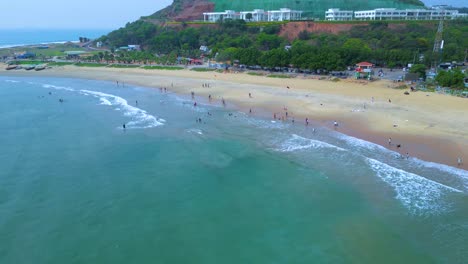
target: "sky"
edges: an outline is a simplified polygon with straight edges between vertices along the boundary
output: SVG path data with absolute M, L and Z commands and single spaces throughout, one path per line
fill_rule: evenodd
M 81 0 L 77 1 L 63 0 L 2 0 L 3 4 L 1 10 L 0 29 L 10 29 L 25 28 L 29 29 L 36 28 L 63 29 L 116 29 L 123 26 L 128 22 L 132 22 L 143 16 L 149 15 L 171 4 L 173 0 L 132 0 L 128 1 L 114 0 Z M 459 7 L 468 6 L 466 0 L 422 0 L 426 5 L 445 4 Z
M 149 15 L 171 4 L 173 0 L 132 0 L 128 1 L 116 0 L 80 0 L 76 1 L 64 0 L 1 0 L 1 10 L 0 29 L 35 28 L 66 29 L 115 29 L 123 26 L 128 22 L 134 21 L 143 16 Z

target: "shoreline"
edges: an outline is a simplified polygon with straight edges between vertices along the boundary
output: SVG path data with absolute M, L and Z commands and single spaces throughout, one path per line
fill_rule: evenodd
M 220 104 L 221 97 L 225 99 L 228 105 L 232 102 L 238 110 L 248 113 L 251 108 L 254 115 L 272 119 L 275 112 L 278 119 L 285 118 L 285 122 L 292 122 L 293 117 L 297 125 L 305 125 L 305 118 L 309 119 L 311 128 L 318 125 L 333 129 L 334 119 L 339 123 L 338 132 L 378 144 L 404 155 L 408 152 L 410 156 L 463 169 L 468 170 L 468 103 L 467 99 L 420 91 L 404 95 L 404 90 L 388 88 L 393 84 L 388 81 L 377 81 L 369 83 L 350 80 L 342 80 L 334 82 L 328 80 L 306 79 L 301 77 L 284 79 L 255 76 L 242 73 L 197 72 L 186 70 L 171 71 L 165 70 L 128 69 L 111 68 L 88 68 L 72 66 L 56 67 L 37 72 L 5 71 L 5 65 L 0 64 L 0 75 L 16 77 L 58 77 L 100 80 L 132 84 L 152 88 L 164 87 L 182 96 L 189 96 L 193 90 L 196 100 L 208 101 L 208 95 L 212 94 L 213 104 Z M 463 158 L 463 166 L 457 166 L 457 157 Z M 392 137 L 392 146 L 388 145 L 388 137 Z M 202 85 L 210 84 L 209 88 Z M 397 149 L 398 143 L 402 147 Z

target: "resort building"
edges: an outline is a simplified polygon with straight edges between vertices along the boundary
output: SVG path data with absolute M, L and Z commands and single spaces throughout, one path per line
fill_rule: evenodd
M 356 20 L 438 20 L 442 18 L 451 19 L 459 18 L 457 10 L 430 9 L 414 9 L 398 10 L 394 8 L 379 8 L 379 9 L 359 11 L 355 11 L 354 14 Z
M 211 12 L 203 13 L 205 22 L 216 22 L 221 21 L 227 19 L 240 19 L 240 15 L 233 10 L 227 10 L 224 12 Z
M 244 11 L 240 12 L 240 19 L 242 19 L 246 21 L 254 21 L 252 22 L 267 21 L 268 19 L 268 13 L 261 9 L 256 9 L 252 11 Z M 251 19 L 247 18 L 249 13 L 250 15 L 251 13 Z
M 325 13 L 325 19 L 328 21 L 348 21 L 353 19 L 353 11 L 343 10 L 341 10 L 337 8 L 331 8 L 333 9 L 328 9 Z
M 226 19 L 242 19 L 246 21 L 260 22 L 261 21 L 281 21 L 300 20 L 302 16 L 302 11 L 292 10 L 288 8 L 282 8 L 279 10 L 265 11 L 261 9 L 256 9 L 252 11 L 242 11 L 238 13 L 232 10 L 227 10 L 224 12 L 215 12 L 203 13 L 205 22 L 215 22 Z M 251 19 L 247 18 L 248 14 L 252 15 Z
M 282 8 L 279 10 L 268 11 L 268 21 L 283 21 L 296 20 L 300 20 L 302 15 L 302 11 L 292 10 L 288 8 Z

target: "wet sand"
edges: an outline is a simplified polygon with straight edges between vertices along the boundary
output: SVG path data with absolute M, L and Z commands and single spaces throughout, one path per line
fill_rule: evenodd
M 208 95 L 212 96 L 212 104 L 221 104 L 221 97 L 226 100 L 228 107 L 234 107 L 248 113 L 251 108 L 254 115 L 271 118 L 275 112 L 278 119 L 285 118 L 285 122 L 291 122 L 293 116 L 297 125 L 305 125 L 305 118 L 310 119 L 310 127 L 320 125 L 333 129 L 333 121 L 337 121 L 339 125 L 337 130 L 346 134 L 382 145 L 398 152 L 426 160 L 457 167 L 457 157 L 462 157 L 464 162 L 460 168 L 468 170 L 468 99 L 426 92 L 411 92 L 409 96 L 404 94 L 405 90 L 391 89 L 395 84 L 389 81 L 359 82 L 352 80 L 342 80 L 335 82 L 329 80 L 307 79 L 302 77 L 283 79 L 237 73 L 197 72 L 186 70 L 155 70 L 104 68 L 90 68 L 71 66 L 57 67 L 40 71 L 5 71 L 5 65 L 0 65 L 0 75 L 15 76 L 31 76 L 64 77 L 103 80 L 157 88 L 165 87 L 169 90 L 188 97 L 193 90 L 196 100 L 208 101 Z M 392 137 L 392 145 L 388 145 L 388 137 Z M 286 109 L 289 115 L 286 119 Z M 398 143 L 402 147 L 397 149 Z

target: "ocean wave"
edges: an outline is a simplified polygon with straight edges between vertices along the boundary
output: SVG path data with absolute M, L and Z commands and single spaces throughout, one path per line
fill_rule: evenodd
M 127 101 L 123 98 L 118 96 L 95 91 L 87 90 L 79 90 L 80 93 L 84 95 L 90 95 L 100 99 L 101 104 L 113 106 L 118 106 L 118 109 L 124 113 L 124 116 L 130 117 L 133 120 L 126 124 L 126 127 L 130 129 L 135 128 L 150 128 L 163 125 L 165 121 L 157 118 L 152 115 L 147 113 L 145 110 L 129 105 Z
M 442 173 L 445 173 L 453 176 L 457 176 L 459 180 L 463 182 L 465 189 L 468 189 L 468 171 L 447 165 L 423 160 L 413 157 L 408 160 L 408 164 L 413 168 L 417 167 L 423 169 L 425 168 L 430 169 L 435 169 Z M 399 156 L 400 154 L 390 149 L 388 149 L 380 145 L 360 139 L 349 136 L 340 133 L 337 137 L 343 140 L 349 145 L 353 147 L 353 149 L 357 148 L 361 150 L 375 151 L 379 151 L 381 153 L 390 154 L 394 156 Z
M 5 80 L 5 82 L 12 83 L 20 83 L 20 81 L 14 80 Z
M 185 130 L 189 133 L 192 133 L 200 135 L 203 135 L 203 131 L 201 129 L 197 129 L 193 128 L 191 129 L 189 129 Z
M 106 98 L 100 97 L 102 98 L 99 98 L 101 102 L 100 104 L 103 105 L 109 105 L 109 106 L 113 104 L 108 100 Z
M 278 150 L 282 152 L 290 152 L 299 150 L 310 149 L 325 149 L 323 148 L 333 149 L 341 151 L 346 151 L 346 150 L 342 148 L 322 141 L 305 138 L 295 134 L 292 134 L 292 136 L 281 144 L 281 146 Z
M 374 151 L 375 150 L 377 150 L 389 153 L 393 153 L 394 152 L 390 150 L 378 144 L 377 144 L 367 141 L 357 138 L 340 133 L 338 133 L 337 136 L 339 139 L 343 140 L 349 145 L 353 147 L 353 149 L 357 147 L 358 148 Z
M 384 163 L 367 157 L 366 161 L 379 178 L 389 185 L 395 190 L 397 199 L 412 213 L 416 215 L 435 214 L 440 213 L 449 209 L 449 204 L 443 201 L 444 195 L 448 193 L 462 193 L 462 191 L 452 187 L 444 185 L 435 181 L 423 177 L 416 174 L 401 170 Z
M 50 89 L 61 90 L 72 91 L 72 92 L 76 91 L 76 90 L 70 87 L 66 87 L 53 85 L 49 84 L 43 84 L 42 87 Z

